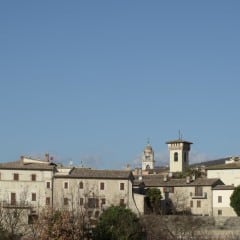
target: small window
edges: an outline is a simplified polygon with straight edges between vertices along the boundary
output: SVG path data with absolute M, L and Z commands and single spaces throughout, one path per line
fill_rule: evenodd
M 64 203 L 65 207 L 67 204 L 68 206 L 69 200 L 68 198 L 64 198 Z
M 218 203 L 222 203 L 222 196 L 218 196 Z
M 124 190 L 124 183 L 120 183 L 120 190 Z
M 32 201 L 36 201 L 36 193 L 32 193 Z
M 197 202 L 197 208 L 201 208 L 201 201 L 199 199 Z
M 95 211 L 95 218 L 98 218 L 100 214 L 100 212 L 99 211 Z
M 46 205 L 50 205 L 50 197 L 46 197 Z
M 193 201 L 191 199 L 190 204 L 190 208 L 193 208 Z
M 36 181 L 36 174 L 32 174 L 31 177 L 31 181 Z
M 218 210 L 218 215 L 221 216 L 222 214 L 222 210 Z
M 51 183 L 50 182 L 46 182 L 46 188 L 50 189 L 51 187 Z
M 79 188 L 82 189 L 83 189 L 83 182 L 80 182 L 79 184 Z
M 193 195 L 191 191 L 190 194 L 191 197 Z
M 36 222 L 38 219 L 38 215 L 34 214 L 30 214 L 32 215 L 28 215 L 28 224 L 32 224 Z
M 101 199 L 101 203 L 102 205 L 106 204 L 106 199 L 104 198 Z
M 82 198 L 80 198 L 79 203 L 81 207 L 84 203 L 84 199 Z
M 120 206 L 125 206 L 125 204 L 124 199 L 120 199 Z
M 100 185 L 100 190 L 104 190 L 104 182 L 101 182 Z
M 201 186 L 195 186 L 195 196 L 203 196 L 203 187 Z
M 64 182 L 64 189 L 68 189 L 68 182 Z
M 16 205 L 16 193 L 11 193 L 11 205 Z
M 19 179 L 19 174 L 18 173 L 14 173 L 13 177 L 14 179 L 14 181 L 18 181 Z
M 178 153 L 176 151 L 174 154 L 174 161 L 177 162 L 178 160 Z

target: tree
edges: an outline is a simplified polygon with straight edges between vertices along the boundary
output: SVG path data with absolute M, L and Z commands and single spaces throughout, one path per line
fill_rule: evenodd
M 146 195 L 147 199 L 147 203 L 150 208 L 152 212 L 156 213 L 160 213 L 160 205 L 162 197 L 160 189 L 156 188 L 150 188 L 148 189 L 147 190 Z
M 231 206 L 239 217 L 240 215 L 240 186 L 239 186 L 237 187 L 236 187 L 230 198 L 230 204 Z
M 105 210 L 100 217 L 96 227 L 93 231 L 93 240 L 137 240 L 142 239 L 143 234 L 142 232 L 142 228 L 138 218 L 136 214 L 135 214 L 129 209 L 119 206 L 112 206 Z

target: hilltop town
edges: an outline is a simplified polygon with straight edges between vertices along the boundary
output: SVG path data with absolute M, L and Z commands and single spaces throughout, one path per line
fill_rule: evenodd
M 159 189 L 162 197 L 158 212 L 164 215 L 175 215 L 182 214 L 196 216 L 227 217 L 233 217 L 237 215 L 230 205 L 230 198 L 236 186 L 240 185 L 240 159 L 236 157 L 227 158 L 212 162 L 190 165 L 189 153 L 191 148 L 192 143 L 179 138 L 179 139 L 166 142 L 169 152 L 169 168 L 163 168 L 155 167 L 154 151 L 149 142 L 143 150 L 141 160 L 142 168 L 119 170 L 99 170 L 88 168 L 71 166 L 66 167 L 60 164 L 55 163 L 49 154 L 45 154 L 45 159 L 35 159 L 21 155 L 20 159 L 14 162 L 6 162 L 0 164 L 0 199 L 2 209 L 24 209 L 25 221 L 31 224 L 39 215 L 42 210 L 47 208 L 68 210 L 79 209 L 87 215 L 89 220 L 93 223 L 97 221 L 102 212 L 111 206 L 122 206 L 131 210 L 139 216 L 148 215 L 150 211 L 146 199 L 146 193 L 148 189 Z

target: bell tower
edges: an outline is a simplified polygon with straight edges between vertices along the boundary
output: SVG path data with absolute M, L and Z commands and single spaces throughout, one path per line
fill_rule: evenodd
M 148 143 L 146 147 L 145 147 L 143 152 L 142 155 L 142 170 L 145 170 L 154 169 L 154 152 L 151 145 L 150 144 L 148 140 Z
M 181 139 L 180 137 L 179 139 L 171 141 L 166 142 L 166 143 L 168 146 L 170 157 L 170 172 L 182 172 L 186 170 L 188 168 L 189 164 L 189 156 L 190 148 L 192 143 Z

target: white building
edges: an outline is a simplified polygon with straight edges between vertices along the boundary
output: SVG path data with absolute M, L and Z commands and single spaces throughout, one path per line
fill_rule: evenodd
M 155 166 L 154 165 L 155 162 L 154 157 L 154 152 L 152 146 L 148 143 L 146 147 L 145 147 L 143 152 L 142 155 L 142 169 L 143 171 L 146 170 L 154 169 Z
M 168 170 L 172 173 L 177 172 L 182 172 L 186 170 L 188 168 L 189 164 L 189 155 L 190 147 L 192 143 L 181 139 L 178 139 L 176 140 L 166 142 L 166 143 L 168 146 L 170 157 L 169 161 L 170 165 L 170 170 Z
M 213 216 L 237 216 L 237 215 L 234 210 L 230 205 L 230 198 L 234 190 L 234 186 L 230 185 L 218 185 L 213 188 Z

